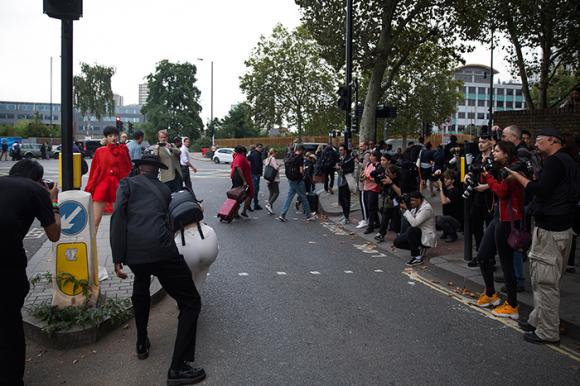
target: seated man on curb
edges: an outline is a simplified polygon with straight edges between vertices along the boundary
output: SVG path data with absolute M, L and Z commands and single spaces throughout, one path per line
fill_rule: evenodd
M 450 243 L 457 240 L 457 231 L 461 228 L 463 221 L 463 203 L 462 194 L 459 188 L 455 186 L 456 173 L 452 170 L 446 170 L 443 174 L 442 180 L 437 181 L 437 185 L 441 192 L 439 192 L 443 215 L 441 216 L 436 216 L 436 229 L 444 231 L 440 239 L 445 240 L 445 242 Z
M 394 247 L 401 249 L 407 249 L 411 251 L 411 259 L 407 262 L 406 266 L 415 266 L 423 263 L 424 249 L 436 246 L 435 216 L 432 206 L 424 198 L 420 192 L 414 191 L 408 195 L 408 201 L 406 196 L 401 198 L 400 208 L 403 216 L 408 222 L 410 226 L 406 231 L 398 236 L 394 241 Z M 406 209 L 409 204 L 410 210 Z

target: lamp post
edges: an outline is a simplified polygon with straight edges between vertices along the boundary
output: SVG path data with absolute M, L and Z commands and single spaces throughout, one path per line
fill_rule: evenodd
M 490 77 L 489 100 L 489 113 L 488 126 L 491 133 L 491 129 L 493 122 L 492 114 L 493 112 L 493 70 L 493 59 L 494 43 L 493 39 L 494 33 L 494 29 L 492 26 L 491 33 L 491 48 L 490 71 Z
M 213 124 L 213 60 L 211 60 L 210 63 L 210 128 L 212 139 L 212 146 L 215 146 L 215 134 Z M 201 61 L 205 61 L 204 60 L 203 58 L 197 58 L 197 60 Z

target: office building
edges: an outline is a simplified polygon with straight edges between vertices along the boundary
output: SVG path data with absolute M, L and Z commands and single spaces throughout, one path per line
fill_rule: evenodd
M 138 97 L 138 104 L 142 106 L 143 105 L 146 103 L 149 92 L 147 83 L 141 83 L 143 84 L 139 84 Z
M 116 107 L 119 106 L 124 106 L 124 100 L 123 96 L 116 94 L 114 94 L 113 97 L 114 102 Z

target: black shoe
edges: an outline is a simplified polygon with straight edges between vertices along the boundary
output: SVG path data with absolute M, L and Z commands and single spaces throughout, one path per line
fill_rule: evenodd
M 479 266 L 478 261 L 475 259 L 472 260 L 467 263 L 467 267 L 470 268 L 478 268 Z
M 262 210 L 263 208 L 259 205 L 255 205 L 254 208 L 254 210 Z
M 255 211 L 253 210 L 255 209 L 250 208 L 252 207 L 250 205 L 247 209 L 251 212 Z
M 451 243 L 456 241 L 458 237 L 456 234 L 454 235 L 452 235 L 448 236 L 446 240 L 444 241 L 447 243 Z
M 525 292 L 525 286 L 517 286 L 516 292 L 520 293 L 521 292 Z M 507 289 L 506 286 L 502 286 L 500 290 L 501 292 L 506 293 L 507 293 Z
M 206 374 L 203 368 L 199 367 L 193 368 L 189 365 L 183 364 L 180 369 L 171 369 L 168 371 L 167 384 L 168 386 L 189 385 L 201 382 L 203 380 L 206 378 Z
M 505 277 L 503 276 L 501 276 L 497 275 L 499 276 L 494 276 L 494 281 L 498 283 L 505 283 Z
M 374 239 L 378 242 L 383 242 L 384 240 L 384 236 L 379 234 L 375 236 Z
M 518 320 L 518 325 L 520 328 L 521 329 L 526 332 L 531 332 L 535 331 L 535 327 L 530 324 L 529 323 L 527 320 Z
M 246 218 L 248 218 L 249 217 L 247 213 L 244 211 L 241 213 L 241 217 L 242 216 Z
M 422 258 L 412 257 L 406 264 L 406 266 L 410 266 L 409 267 L 421 265 L 423 264 L 423 260 Z
M 364 232 L 364 234 L 369 234 L 374 232 L 374 228 L 367 228 Z
M 136 350 L 138 358 L 138 359 L 143 360 L 148 358 L 149 354 L 149 349 L 151 345 L 149 338 L 147 338 L 145 344 L 140 344 L 138 341 L 136 345 Z
M 537 336 L 535 332 L 526 332 L 524 335 L 524 340 L 525 340 L 531 343 L 538 344 L 552 344 L 559 345 L 560 341 L 559 340 L 555 341 L 549 341 L 542 339 L 541 338 Z

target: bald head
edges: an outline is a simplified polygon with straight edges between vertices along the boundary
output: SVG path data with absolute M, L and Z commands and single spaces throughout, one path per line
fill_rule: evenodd
M 522 132 L 520 128 L 515 125 L 510 125 L 503 129 L 502 134 L 502 140 L 510 142 L 517 146 L 521 142 L 521 138 Z

